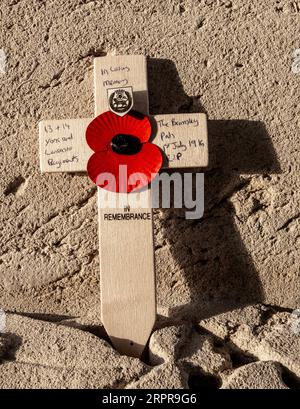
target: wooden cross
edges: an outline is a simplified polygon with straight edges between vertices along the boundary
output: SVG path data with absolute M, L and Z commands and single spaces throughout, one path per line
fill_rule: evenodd
M 99 205 L 99 215 L 101 310 L 102 322 L 114 346 L 120 353 L 140 357 L 148 340 L 155 322 L 156 312 L 152 212 L 149 196 L 146 205 L 142 208 L 129 210 L 135 214 L 142 212 L 148 216 L 141 220 L 119 220 L 113 217 L 107 217 L 108 211 Z M 163 168 L 206 167 L 208 163 L 207 123 L 205 114 L 194 114 L 157 115 L 150 118 L 155 127 L 153 141 L 163 152 L 164 159 Z M 86 171 L 88 161 L 93 152 L 86 143 L 85 131 L 93 118 L 81 119 L 45 120 L 39 123 L 40 162 L 41 172 L 79 172 Z M 107 56 L 94 59 L 95 116 L 109 110 L 109 96 L 111 88 L 133 87 L 133 109 L 149 116 L 146 57 L 139 55 L 128 55 L 126 56 Z M 127 205 L 109 209 L 109 215 L 122 214 L 130 209 Z M 109 193 L 110 197 L 118 199 L 125 194 Z M 98 198 L 103 197 L 103 189 L 98 188 Z M 150 190 L 149 186 L 141 194 L 148 194 Z M 136 193 L 129 193 L 127 199 L 131 199 Z

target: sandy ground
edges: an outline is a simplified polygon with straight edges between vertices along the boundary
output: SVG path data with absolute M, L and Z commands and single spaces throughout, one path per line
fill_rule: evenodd
M 11 335 L 1 336 L 3 363 L 0 367 L 0 386 L 41 387 L 50 382 L 52 387 L 126 387 L 164 386 L 193 387 L 296 387 L 299 383 L 299 357 L 288 352 L 300 339 L 289 323 L 292 313 L 300 305 L 299 254 L 299 110 L 300 46 L 300 1 L 187 0 L 111 1 L 2 0 L 0 7 L 1 28 L 0 35 L 0 167 L 1 171 L 0 186 L 0 308 L 16 313 L 10 315 Z M 159 210 L 155 212 L 158 323 L 150 344 L 150 356 L 159 356 L 145 363 L 119 356 L 101 337 L 97 219 L 95 189 L 84 174 L 41 175 L 39 169 L 37 124 L 42 119 L 93 117 L 93 57 L 111 54 L 147 54 L 151 113 L 206 112 L 209 118 L 210 167 L 205 171 L 206 201 L 204 218 L 199 222 L 185 220 L 182 210 Z M 76 357 L 76 338 L 86 348 L 92 343 L 99 357 L 91 355 L 88 368 L 78 364 L 77 384 L 56 375 L 55 367 L 70 367 L 69 354 L 53 354 L 53 360 L 44 356 L 40 345 L 47 341 L 52 352 L 68 336 Z M 168 352 L 177 339 L 172 332 L 187 331 L 182 355 Z M 230 324 L 230 314 L 240 315 L 246 305 L 255 305 L 246 323 Z M 51 333 L 44 341 L 22 331 L 23 326 Z M 100 378 L 107 356 L 113 357 L 107 370 L 111 377 Z M 94 358 L 98 363 L 99 378 L 92 379 Z M 214 357 L 205 362 L 204 356 L 209 349 Z M 275 333 L 283 327 L 280 345 Z M 223 331 L 217 319 L 225 315 Z M 123 365 L 122 377 L 116 371 L 117 365 Z M 224 344 L 213 346 L 220 337 Z M 49 371 L 41 369 L 44 360 Z M 66 328 L 65 322 L 78 328 Z M 10 356 L 20 356 L 12 363 Z M 197 328 L 186 330 L 193 323 Z

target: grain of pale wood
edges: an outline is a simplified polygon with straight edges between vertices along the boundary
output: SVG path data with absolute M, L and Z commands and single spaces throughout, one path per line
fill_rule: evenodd
M 103 209 L 103 200 L 99 196 L 108 195 L 111 200 L 122 198 L 132 202 L 139 199 L 139 194 L 135 193 L 119 195 L 114 193 L 108 193 L 98 188 L 100 259 L 101 309 L 102 322 L 111 340 L 118 351 L 124 354 L 139 357 L 142 353 L 150 335 L 154 324 L 156 315 L 155 288 L 152 213 L 149 196 L 149 189 L 145 189 L 146 201 L 144 207 L 131 208 L 129 212 L 117 204 L 115 208 L 110 204 L 109 209 Z M 148 99 L 146 58 L 142 56 L 119 56 L 97 58 L 94 63 L 95 105 L 96 115 L 108 109 L 106 80 L 113 81 L 109 86 L 115 88 L 119 85 L 132 85 L 134 95 L 134 109 L 144 113 L 148 115 Z M 147 215 L 146 220 L 114 220 L 115 215 L 125 215 L 136 216 L 140 214 Z M 107 219 L 105 215 L 111 215 L 112 219 Z M 114 83 L 121 80 L 119 84 Z
M 65 120 L 47 120 L 39 122 L 39 144 L 40 164 L 41 172 L 67 172 L 86 171 L 87 162 L 92 153 L 93 153 L 87 144 L 85 138 L 85 132 L 88 125 L 91 121 L 91 119 L 67 119 Z
M 112 205 L 107 209 L 101 207 L 104 203 L 100 197 L 99 202 L 100 271 L 102 322 L 114 346 L 119 352 L 127 355 L 139 357 L 143 351 L 150 335 L 155 321 L 156 312 L 155 291 L 154 257 L 153 244 L 152 209 L 148 207 L 131 208 L 121 207 L 117 204 L 115 209 Z M 107 193 L 111 200 L 119 194 Z M 103 194 L 103 190 L 98 188 L 98 195 Z M 146 197 L 145 203 L 147 207 L 150 200 Z M 132 202 L 134 195 L 129 195 Z M 145 196 L 150 192 L 146 189 Z
M 208 164 L 208 149 L 207 120 L 205 114 L 191 113 L 192 114 L 160 115 L 154 116 L 155 137 L 153 142 L 160 147 L 164 154 L 164 168 L 171 168 L 206 167 Z

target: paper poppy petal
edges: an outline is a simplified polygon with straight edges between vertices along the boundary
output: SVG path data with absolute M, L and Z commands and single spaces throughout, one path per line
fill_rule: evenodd
M 160 149 L 155 145 L 151 143 L 144 143 L 140 152 L 134 155 L 124 155 L 118 154 L 111 150 L 97 152 L 89 159 L 87 167 L 88 174 L 92 181 L 98 186 L 108 190 L 120 193 L 128 193 L 148 185 L 153 179 L 161 168 L 163 159 Z M 137 177 L 139 173 L 143 177 L 141 178 Z M 126 173 L 121 173 L 125 171 L 126 168 Z
M 86 132 L 86 139 L 89 146 L 94 152 L 107 150 L 113 137 L 118 134 L 127 134 L 135 136 L 143 143 L 148 141 L 151 135 L 151 125 L 148 117 L 142 114 L 132 111 L 122 117 L 119 116 L 110 111 L 108 111 L 96 117 L 88 126 Z

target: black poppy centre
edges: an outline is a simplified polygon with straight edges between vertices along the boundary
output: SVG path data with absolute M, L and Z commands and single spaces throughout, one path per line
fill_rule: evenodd
M 113 137 L 113 138 L 111 142 L 111 147 L 114 152 L 119 154 L 128 155 L 132 155 L 136 154 L 141 151 L 142 145 L 142 144 L 139 138 L 135 136 L 127 134 L 118 134 Z

